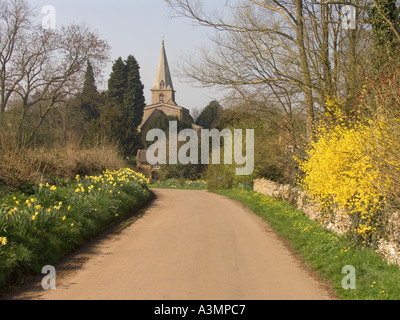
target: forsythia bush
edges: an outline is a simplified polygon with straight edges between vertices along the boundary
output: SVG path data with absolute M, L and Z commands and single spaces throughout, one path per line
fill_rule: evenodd
M 353 224 L 352 231 L 361 238 L 364 244 L 376 232 L 379 221 L 379 215 L 386 204 L 388 195 L 392 189 L 394 182 L 388 171 L 399 169 L 400 158 L 392 155 L 397 154 L 393 149 L 395 138 L 387 122 L 377 116 L 374 120 L 364 121 L 356 117 L 349 123 L 341 112 L 338 101 L 328 99 L 327 105 L 329 112 L 319 126 L 316 138 L 312 143 L 308 152 L 309 157 L 299 163 L 304 175 L 301 181 L 302 186 L 307 190 L 311 198 L 320 206 L 321 212 L 333 214 L 346 213 L 352 217 Z

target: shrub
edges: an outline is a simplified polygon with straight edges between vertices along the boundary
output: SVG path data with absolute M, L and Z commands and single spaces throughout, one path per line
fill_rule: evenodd
M 199 179 L 205 170 L 206 166 L 201 164 L 183 164 L 177 163 L 179 164 L 164 164 L 160 166 L 160 180 L 162 181 L 170 179 L 191 180 L 195 180 Z
M 369 243 L 376 232 L 380 217 L 387 203 L 387 197 L 393 185 L 393 179 L 382 169 L 390 166 L 398 172 L 399 164 L 399 157 L 395 158 L 388 155 L 394 151 L 391 145 L 397 138 L 393 134 L 389 124 L 377 118 L 365 122 L 360 118 L 354 118 L 350 124 L 340 111 L 339 102 L 328 100 L 327 104 L 331 111 L 333 116 L 328 116 L 319 126 L 315 141 L 311 143 L 307 158 L 300 161 L 300 167 L 304 173 L 301 183 L 311 197 L 320 207 L 323 214 L 338 214 L 342 212 L 349 213 L 352 218 L 353 224 L 352 232 L 365 244 Z M 400 156 L 397 150 L 396 155 Z
M 73 144 L 70 144 L 64 147 L 55 147 L 51 149 L 41 148 L 35 149 L 13 146 L 12 144 L 5 145 L 0 142 L 0 182 L 7 185 L 21 188 L 28 185 L 37 184 L 51 177 L 55 177 L 71 179 L 78 173 L 82 175 L 88 175 L 97 174 L 107 169 L 111 170 L 115 170 L 126 166 L 119 154 L 118 148 L 110 144 L 96 145 L 89 148 L 85 149 Z

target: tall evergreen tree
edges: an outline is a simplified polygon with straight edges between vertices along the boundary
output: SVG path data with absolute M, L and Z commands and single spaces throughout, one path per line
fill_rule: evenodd
M 142 121 L 145 104 L 144 91 L 144 86 L 141 81 L 140 74 L 140 68 L 135 58 L 131 55 L 125 60 L 126 78 L 125 91 L 123 97 L 123 102 L 121 110 L 123 117 L 121 124 L 123 128 L 121 132 L 121 142 L 126 155 L 131 155 L 135 154 L 139 146 L 140 142 L 138 135 L 138 127 Z
M 124 62 L 120 56 L 114 63 L 112 68 L 112 72 L 108 81 L 108 89 L 106 95 L 106 102 L 108 106 L 122 106 L 124 101 L 124 96 L 126 91 L 127 81 L 127 73 L 126 66 Z
M 143 117 L 143 112 L 145 105 L 144 91 L 144 86 L 141 81 L 140 74 L 140 68 L 135 58 L 131 54 L 124 62 L 121 57 L 116 60 L 113 66 L 113 70 L 108 81 L 108 90 L 106 95 L 107 107 L 116 109 L 114 122 L 118 122 L 118 130 L 114 134 L 114 138 L 120 142 L 125 156 L 129 156 L 134 155 L 140 144 L 137 129 L 141 122 Z
M 220 104 L 216 100 L 212 101 L 202 110 L 197 119 L 196 124 L 209 129 L 214 125 L 219 118 L 219 115 L 222 108 Z
M 87 69 L 85 75 L 85 80 L 83 88 L 80 97 L 81 102 L 80 107 L 84 114 L 85 121 L 89 122 L 100 117 L 100 106 L 102 103 L 102 98 L 101 94 L 97 91 L 97 87 L 96 87 L 94 74 L 92 65 L 89 60 L 87 64 Z
M 141 81 L 140 72 L 140 68 L 135 58 L 131 54 L 126 61 L 127 75 L 127 83 L 126 92 L 124 98 L 124 107 L 133 117 L 132 122 L 136 128 L 139 126 L 142 120 L 145 104 L 144 90 L 144 86 Z

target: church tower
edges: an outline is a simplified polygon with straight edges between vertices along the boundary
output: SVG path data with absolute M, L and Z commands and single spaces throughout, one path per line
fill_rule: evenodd
M 193 129 L 198 130 L 202 127 L 195 125 L 188 109 L 178 105 L 175 100 L 175 91 L 173 86 L 172 79 L 167 59 L 164 40 L 163 39 L 160 58 L 158 64 L 155 81 L 151 90 L 151 104 L 145 107 L 142 122 L 138 128 L 138 132 L 142 133 L 146 133 L 146 129 L 150 127 L 151 123 L 158 117 L 163 116 L 168 116 L 176 118 L 180 120 L 186 121 L 191 123 Z M 155 178 L 160 169 L 159 166 L 151 166 L 147 161 L 147 150 L 138 150 L 137 155 L 137 166 L 139 169 L 147 171 L 151 177 Z
M 194 122 L 189 110 L 178 105 L 175 100 L 175 91 L 173 86 L 172 79 L 167 59 L 164 40 L 163 39 L 160 58 L 158 64 L 155 81 L 151 90 L 151 104 L 145 107 L 142 122 L 138 127 L 138 131 L 141 132 L 157 117 L 161 115 L 176 117 L 180 120 L 188 121 L 192 123 Z
M 175 98 L 175 92 L 173 86 L 172 79 L 170 71 L 166 54 L 164 41 L 163 39 L 161 53 L 159 61 L 155 80 L 153 88 L 151 90 L 152 95 L 151 96 L 151 104 L 165 103 L 173 105 L 176 105 Z

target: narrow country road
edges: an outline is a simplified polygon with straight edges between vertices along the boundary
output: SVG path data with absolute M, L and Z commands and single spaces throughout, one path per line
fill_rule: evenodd
M 220 300 L 330 299 L 334 298 L 326 286 L 312 275 L 263 220 L 235 202 L 218 195 L 203 191 L 155 189 L 156 198 L 147 208 L 143 215 L 133 223 L 118 231 L 111 232 L 76 252 L 56 266 L 56 290 L 42 290 L 40 279 L 23 287 L 7 298 L 12 299 L 21 299 L 84 300 L 88 299 L 149 300 Z

